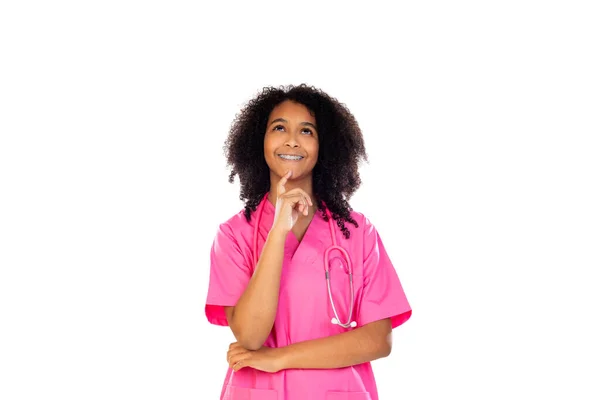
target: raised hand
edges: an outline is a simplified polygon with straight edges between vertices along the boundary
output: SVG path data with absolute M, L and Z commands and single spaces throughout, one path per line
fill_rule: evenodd
M 299 188 L 286 191 L 285 186 L 292 173 L 291 171 L 288 171 L 277 184 L 277 196 L 274 220 L 271 230 L 275 230 L 283 234 L 287 234 L 292 228 L 298 220 L 299 213 L 303 213 L 306 217 L 308 215 L 309 207 L 313 205 L 311 198 L 306 192 Z

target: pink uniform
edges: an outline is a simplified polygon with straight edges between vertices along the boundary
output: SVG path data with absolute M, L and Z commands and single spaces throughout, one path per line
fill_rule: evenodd
M 412 312 L 397 274 L 375 228 L 363 214 L 352 211 L 352 216 L 360 227 L 345 223 L 352 235 L 346 240 L 335 223 L 337 243 L 349 253 L 353 265 L 355 306 L 352 320 L 357 322 L 357 327 L 347 329 L 330 323 L 334 316 L 330 302 L 325 278 L 324 255 L 326 249 L 332 245 L 329 225 L 317 210 L 301 242 L 290 232 L 286 238 L 278 307 L 273 329 L 264 345 L 270 347 L 282 347 L 298 342 L 321 338 L 347 331 L 384 318 L 390 318 L 394 329 L 410 318 Z M 378 400 L 377 388 L 370 362 L 345 368 L 333 369 L 287 369 L 271 374 L 247 367 L 235 372 L 229 367 L 225 377 L 220 400 Z M 244 291 L 253 273 L 252 253 L 254 228 L 258 212 L 253 213 L 249 224 L 241 211 L 219 226 L 211 251 L 210 280 L 205 310 L 208 321 L 213 324 L 228 326 L 223 306 L 234 306 Z M 348 269 L 340 260 L 338 251 L 330 259 L 331 289 L 336 308 L 342 322 L 347 322 L 350 305 Z M 273 221 L 275 209 L 266 197 L 261 201 L 266 202 L 258 231 L 258 252 L 259 256 Z

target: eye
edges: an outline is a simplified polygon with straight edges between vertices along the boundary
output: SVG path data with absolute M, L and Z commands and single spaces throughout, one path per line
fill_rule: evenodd
M 308 128 L 304 128 L 301 132 L 303 133 L 301 134 L 312 135 L 313 135 L 313 131 Z M 274 132 L 275 130 L 283 132 L 285 129 L 286 128 L 282 125 L 277 125 L 273 128 Z M 280 130 L 280 128 L 282 129 L 284 130 Z

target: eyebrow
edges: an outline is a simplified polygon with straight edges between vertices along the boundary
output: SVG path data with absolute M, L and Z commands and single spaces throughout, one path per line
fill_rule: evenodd
M 277 118 L 270 123 L 269 126 L 277 122 L 281 122 L 288 123 L 288 122 L 286 119 L 282 118 Z M 313 124 L 309 122 L 302 122 L 301 125 L 314 127 L 312 128 L 316 130 L 317 130 L 316 126 Z

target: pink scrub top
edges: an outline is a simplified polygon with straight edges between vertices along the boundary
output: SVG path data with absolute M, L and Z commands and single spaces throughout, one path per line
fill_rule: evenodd
M 328 223 L 317 210 L 301 242 L 290 232 L 286 238 L 281 278 L 278 308 L 273 328 L 264 345 L 270 347 L 282 347 L 298 342 L 321 338 L 349 331 L 330 322 L 334 316 L 329 299 L 324 270 L 324 255 L 327 248 L 332 245 Z M 379 400 L 371 362 L 343 368 L 333 369 L 286 369 L 272 374 L 246 367 L 235 372 L 229 367 L 224 380 L 220 400 Z M 375 228 L 363 214 L 352 210 L 351 215 L 358 224 L 358 229 L 348 222 L 344 223 L 351 233 L 347 240 L 334 222 L 337 243 L 348 252 L 353 264 L 355 305 L 352 320 L 357 322 L 357 328 L 380 319 L 391 318 L 392 327 L 396 328 L 408 320 L 412 312 L 397 274 Z M 211 251 L 210 277 L 205 312 L 209 322 L 216 325 L 228 326 L 223 306 L 234 306 L 246 288 L 254 270 L 252 259 L 253 234 L 258 212 L 252 212 L 250 224 L 246 221 L 243 211 L 240 212 L 219 226 Z M 347 268 L 341 261 L 340 253 L 336 251 L 331 254 L 331 288 L 337 311 L 342 322 L 347 322 L 350 302 Z M 266 202 L 258 231 L 258 252 L 259 256 L 273 222 L 275 209 L 266 196 L 262 201 Z

